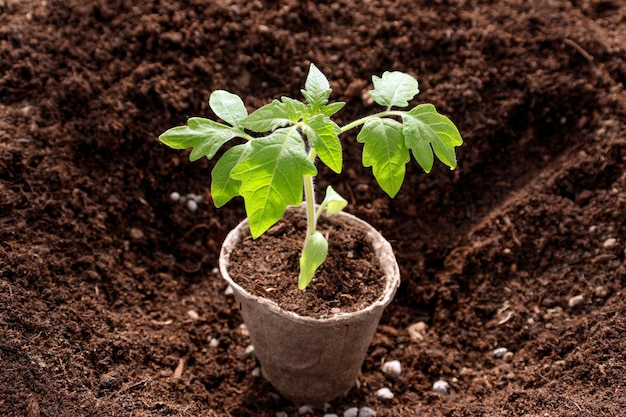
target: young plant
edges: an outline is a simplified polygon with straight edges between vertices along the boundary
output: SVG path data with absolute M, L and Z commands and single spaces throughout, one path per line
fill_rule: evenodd
M 406 164 L 410 161 L 411 154 L 426 173 L 432 169 L 435 157 L 453 170 L 456 166 L 455 148 L 463 143 L 457 128 L 448 118 L 438 113 L 432 104 L 420 104 L 408 111 L 393 109 L 409 107 L 409 103 L 419 92 L 417 80 L 408 74 L 400 72 L 384 72 L 381 77 L 373 76 L 372 98 L 384 110 L 340 126 L 330 118 L 346 104 L 342 102 L 329 103 L 331 90 L 327 77 L 312 63 L 302 92 L 305 102 L 286 97 L 273 101 L 249 114 L 241 98 L 227 91 L 217 90 L 210 95 L 209 104 L 216 116 L 225 123 L 220 123 L 210 119 L 195 117 L 188 119 L 187 125 L 172 128 L 160 135 L 159 140 L 174 149 L 192 148 L 189 158 L 192 162 L 203 157 L 213 158 L 223 145 L 235 138 L 241 139 L 222 154 L 212 170 L 211 193 L 216 207 L 220 207 L 236 196 L 243 197 L 252 237 L 257 238 L 282 218 L 288 205 L 301 205 L 304 196 L 308 226 L 300 259 L 299 289 L 307 288 L 317 270 L 327 257 L 328 244 L 325 238 L 315 227 L 321 212 L 331 215 L 341 211 L 348 203 L 329 186 L 324 199 L 315 211 L 314 178 L 317 173 L 316 164 L 317 158 L 338 174 L 342 169 L 342 147 L 339 136 L 349 130 L 362 126 L 356 140 L 363 144 L 362 163 L 367 167 L 372 167 L 373 174 L 382 189 L 392 198 L 397 194 L 404 180 Z

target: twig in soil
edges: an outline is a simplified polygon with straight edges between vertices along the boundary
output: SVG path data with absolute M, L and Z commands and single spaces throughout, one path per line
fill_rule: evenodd
M 509 229 L 511 234 L 511 237 L 514 242 L 518 247 L 519 247 L 523 246 L 517 235 L 515 229 L 515 227 L 508 216 L 506 214 L 503 218 L 503 220 L 505 224 Z
M 592 62 L 594 61 L 594 57 L 585 50 L 578 44 L 574 41 L 570 39 L 564 37 L 563 42 L 566 44 L 572 47 L 582 55 L 588 62 Z
M 172 376 L 172 379 L 176 380 L 181 378 L 185 363 L 185 359 L 184 358 L 180 358 L 177 366 Z
M 572 400 L 572 401 L 578 410 L 582 412 L 583 411 L 581 407 L 576 402 Z
M 120 393 L 132 390 L 142 385 L 145 385 L 148 381 L 149 383 L 149 379 L 146 379 L 139 381 L 127 387 L 123 388 L 120 392 Z
M 173 320 L 171 319 L 170 319 L 163 321 L 151 320 L 151 323 L 158 326 L 165 326 L 169 325 L 173 323 Z

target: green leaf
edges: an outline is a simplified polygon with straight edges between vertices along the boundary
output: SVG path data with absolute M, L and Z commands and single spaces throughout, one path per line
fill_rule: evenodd
M 277 128 L 286 126 L 292 123 L 282 103 L 278 100 L 273 100 L 272 102 L 256 110 L 247 117 L 241 121 L 241 125 L 246 128 L 255 132 L 264 132 L 271 131 Z
M 253 239 L 258 237 L 281 218 L 288 205 L 298 205 L 302 202 L 303 186 L 303 175 L 315 175 L 317 171 L 313 163 L 309 161 L 305 146 L 296 127 L 280 128 L 268 136 L 255 139 L 249 142 L 251 149 L 243 159 L 232 169 L 231 177 L 242 182 L 238 193 L 244 198 L 247 214 Z
M 300 259 L 300 271 L 298 281 L 298 288 L 301 290 L 305 289 L 311 282 L 316 271 L 323 263 L 326 259 L 328 251 L 328 243 L 322 234 L 318 231 L 317 231 L 307 238 Z
M 457 128 L 451 120 L 437 112 L 435 108 L 432 104 L 423 104 L 417 106 L 403 115 L 405 141 L 407 148 L 411 149 L 416 160 L 426 173 L 430 172 L 433 165 L 433 151 L 440 161 L 452 169 L 456 167 L 457 164 L 455 152 L 455 147 L 462 145 L 463 141 Z
M 239 128 L 241 120 L 245 119 L 248 115 L 247 111 L 243 102 L 239 96 L 223 90 L 216 90 L 210 95 L 209 104 L 214 113 L 220 118 L 231 125 Z
M 343 102 L 336 102 L 322 107 L 319 111 L 322 114 L 329 117 L 336 113 L 344 107 L 345 103 Z
M 328 186 L 326 192 L 322 205 L 326 206 L 326 216 L 331 216 L 342 211 L 348 204 L 348 201 L 343 198 L 340 194 L 336 192 L 332 186 Z
M 324 199 L 316 212 L 315 217 L 316 220 L 319 219 L 325 208 L 326 212 L 326 216 L 328 217 L 340 212 L 347 206 L 348 202 L 339 194 L 334 190 L 332 186 L 328 186 L 326 190 L 326 194 Z
M 205 155 L 209 160 L 213 157 L 220 147 L 231 139 L 240 135 L 240 132 L 229 126 L 215 122 L 209 119 L 196 117 L 188 119 L 188 125 L 175 127 L 168 130 L 158 137 L 161 142 L 174 149 L 180 149 L 193 148 L 189 156 L 190 161 L 196 161 Z
M 394 71 L 396 72 L 384 72 L 381 78 L 374 75 L 372 78 L 375 89 L 371 91 L 371 95 L 375 102 L 383 106 L 390 108 L 393 106 L 402 107 L 407 107 L 409 103 L 419 92 L 418 83 L 416 79 L 405 73 Z
M 282 97 L 281 101 L 284 107 L 284 110 L 288 118 L 291 122 L 295 123 L 301 120 L 306 112 L 307 106 L 300 101 L 287 97 Z
M 330 85 L 325 75 L 312 63 L 311 63 L 308 75 L 305 84 L 305 89 L 301 91 L 307 101 L 314 109 L 318 109 L 326 104 L 330 95 L 332 92 Z
M 270 103 L 258 109 L 241 121 L 241 125 L 246 128 L 255 132 L 265 132 L 272 131 L 278 128 L 287 126 L 297 122 L 302 118 L 306 110 L 306 105 L 296 100 L 284 96 L 281 100 L 274 100 Z
M 302 130 L 309 140 L 310 147 L 314 148 L 323 162 L 336 173 L 340 173 L 342 168 L 342 150 L 338 135 L 339 127 L 329 117 L 319 114 L 307 120 L 302 126 Z
M 404 138 L 402 132 L 402 124 L 392 119 L 385 119 L 376 117 L 367 121 L 358 135 L 357 140 L 364 144 L 363 153 L 363 166 L 372 166 L 374 175 L 380 186 L 390 197 L 394 197 L 399 190 L 404 180 L 406 163 L 410 160 L 410 155 L 408 150 L 405 145 Z
M 212 171 L 211 193 L 215 206 L 219 208 L 224 205 L 234 197 L 238 196 L 241 184 L 241 181 L 232 178 L 231 174 L 234 167 L 240 163 L 251 150 L 250 142 L 243 144 L 237 145 L 225 152 L 217 162 Z

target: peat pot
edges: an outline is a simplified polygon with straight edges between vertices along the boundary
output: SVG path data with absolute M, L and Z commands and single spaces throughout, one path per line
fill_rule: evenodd
M 361 310 L 349 313 L 340 313 L 328 318 L 316 318 L 304 316 L 282 309 L 274 301 L 248 293 L 230 277 L 228 270 L 230 255 L 249 227 L 246 219 L 228 234 L 221 249 L 219 264 L 221 275 L 230 284 L 247 328 L 264 376 L 284 397 L 297 404 L 320 405 L 345 394 L 354 386 L 383 310 L 390 303 L 400 282 L 399 269 L 390 245 L 372 226 L 350 214 L 341 212 L 333 216 L 334 221 L 346 222 L 364 229 L 369 236 L 385 275 L 386 283 L 383 295 L 376 302 Z M 297 276 L 292 280 L 296 286 Z

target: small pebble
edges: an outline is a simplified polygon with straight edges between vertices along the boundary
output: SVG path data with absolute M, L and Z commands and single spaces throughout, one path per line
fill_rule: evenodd
M 571 308 L 575 307 L 581 304 L 584 300 L 584 295 L 580 294 L 570 298 L 568 301 L 568 306 Z
M 253 345 L 248 345 L 244 351 L 246 355 L 251 355 L 253 354 L 255 350 Z
M 305 406 L 300 406 L 298 409 L 298 413 L 299 415 L 312 414 L 314 413 L 314 411 L 310 406 L 304 405 Z
M 501 359 L 508 351 L 508 349 L 504 347 L 501 347 L 497 348 L 492 351 L 492 356 L 493 354 L 494 358 Z
M 427 327 L 427 325 L 423 322 L 418 322 L 409 326 L 407 330 L 412 341 L 416 342 L 425 340 L 424 339 L 424 333 Z
M 443 380 L 437 380 L 433 385 L 433 391 L 442 394 L 447 395 L 449 392 L 450 385 L 449 387 L 449 383 Z
M 276 417 L 288 417 L 288 414 L 287 413 L 283 411 L 278 411 L 280 412 L 276 412 Z
M 198 313 L 194 310 L 189 310 L 187 313 L 187 314 L 190 318 L 194 320 L 198 320 L 200 317 Z
M 358 417 L 374 417 L 376 416 L 376 412 L 372 409 L 368 407 L 363 407 L 359 410 Z
M 134 240 L 139 240 L 144 238 L 144 234 L 142 230 L 138 228 L 131 228 L 130 231 L 130 237 Z
M 563 315 L 563 309 L 559 306 L 557 306 L 557 307 L 549 309 L 546 310 L 546 314 L 543 315 L 543 319 L 549 321 L 549 320 L 553 320 L 559 318 Z
M 614 238 L 607 238 L 603 243 L 603 247 L 606 248 L 610 248 L 614 246 L 617 242 L 618 241 Z
M 187 203 L 187 207 L 190 211 L 194 212 L 196 211 L 198 207 L 198 203 L 194 200 L 188 200 Z
M 203 198 L 200 196 L 194 193 L 188 193 L 186 197 L 187 197 L 188 200 L 191 200 L 197 202 L 201 202 Z
M 181 197 L 179 193 L 177 192 L 172 192 L 170 195 L 170 200 L 175 202 L 180 200 Z
M 322 417 L 338 417 L 338 415 L 336 414 L 324 414 L 324 416 Z
M 211 338 L 209 341 L 209 346 L 213 348 L 215 348 L 219 346 L 219 340 L 216 338 Z
M 357 407 L 352 407 L 344 411 L 343 416 L 344 417 L 358 417 L 359 411 Z
M 377 392 L 377 397 L 382 400 L 390 400 L 394 398 L 394 395 L 389 388 L 383 387 L 385 388 L 380 388 Z
M 393 378 L 396 378 L 400 376 L 401 372 L 401 365 L 399 361 L 397 360 L 391 360 L 393 361 L 388 361 L 383 364 L 382 368 L 382 372 L 389 376 Z
M 595 296 L 600 298 L 604 298 L 608 295 L 609 291 L 607 287 L 605 286 L 599 286 L 595 288 L 594 292 Z
M 229 285 L 226 289 L 224 293 L 224 294 L 228 296 L 228 295 L 232 295 L 234 294 L 234 290 L 233 290 L 232 286 Z
M 249 336 L 249 332 L 246 325 L 245 324 L 241 324 L 239 327 L 239 330 L 242 336 L 247 337 Z
M 261 368 L 259 367 L 255 367 L 252 371 L 251 373 L 253 377 L 260 377 L 261 375 Z

